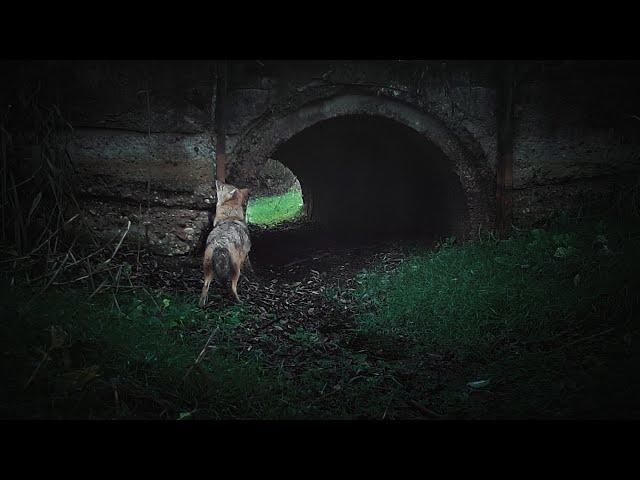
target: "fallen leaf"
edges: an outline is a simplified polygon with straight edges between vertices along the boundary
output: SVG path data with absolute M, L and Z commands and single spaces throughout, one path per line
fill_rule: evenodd
M 485 380 L 482 380 L 474 381 L 467 383 L 468 386 L 475 389 L 482 388 L 488 385 L 489 385 L 490 381 L 489 379 Z

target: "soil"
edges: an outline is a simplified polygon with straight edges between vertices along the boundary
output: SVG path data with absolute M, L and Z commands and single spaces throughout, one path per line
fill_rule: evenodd
M 293 377 L 308 367 L 310 362 L 331 358 L 338 364 L 344 360 L 345 353 L 365 353 L 372 362 L 378 360 L 400 362 L 409 371 L 414 359 L 404 357 L 408 344 L 401 338 L 376 344 L 354 331 L 354 317 L 357 308 L 349 296 L 357 286 L 356 277 L 363 269 L 394 270 L 416 248 L 432 245 L 434 241 L 427 239 L 410 241 L 387 238 L 335 238 L 308 224 L 289 224 L 276 229 L 252 231 L 252 249 L 250 255 L 253 273 L 246 271 L 239 282 L 238 291 L 242 305 L 257 316 L 258 322 L 247 322 L 235 331 L 234 344 L 240 350 L 261 349 L 265 362 L 284 371 L 286 376 Z M 199 297 L 202 286 L 201 256 L 160 257 L 150 255 L 140 259 L 141 269 L 138 273 L 146 284 L 174 292 L 192 292 L 194 299 Z M 213 285 L 207 309 L 230 303 L 219 287 Z M 407 411 L 402 415 L 395 413 L 396 418 L 420 418 L 426 415 L 422 405 L 407 404 L 402 407 Z M 295 339 L 295 333 L 301 330 L 314 333 L 319 340 L 312 344 Z M 433 369 L 440 370 L 450 359 L 436 355 L 427 360 Z

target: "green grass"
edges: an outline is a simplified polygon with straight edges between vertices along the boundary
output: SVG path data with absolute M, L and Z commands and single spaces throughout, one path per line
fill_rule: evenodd
M 300 189 L 294 187 L 286 193 L 279 196 L 263 197 L 254 199 L 250 199 L 247 208 L 247 223 L 271 226 L 293 219 L 300 215 L 303 205 L 302 193 Z
M 0 416 L 4 418 L 263 418 L 408 418 L 407 401 L 414 401 L 450 418 L 640 418 L 640 385 L 637 317 L 640 257 L 640 225 L 637 221 L 620 224 L 612 220 L 562 220 L 541 229 L 523 230 L 502 241 L 488 234 L 461 246 L 449 239 L 433 250 L 415 254 L 393 271 L 363 271 L 356 279 L 357 289 L 349 294 L 357 315 L 334 350 L 327 349 L 320 331 L 299 327 L 290 337 L 312 356 L 282 357 L 272 353 L 280 347 L 266 332 L 251 351 L 234 340 L 244 326 L 261 321 L 239 305 L 203 311 L 196 306 L 196 296 L 170 295 L 159 291 L 119 294 L 117 306 L 111 294 L 90 297 L 85 290 L 55 290 L 33 298 L 30 290 L 4 285 L 0 292 L 0 371 L 3 387 L 0 392 Z M 189 370 L 213 330 L 215 347 L 197 369 Z M 490 380 L 484 388 L 472 389 L 468 382 Z M 297 365 L 297 374 L 288 373 L 285 363 Z
M 171 299 L 157 291 L 153 298 L 130 294 L 118 296 L 119 309 L 108 296 L 88 299 L 85 291 L 72 290 L 52 292 L 31 302 L 27 291 L 4 289 L 0 338 L 4 360 L 2 364 L 3 390 L 1 397 L 0 416 L 24 418 L 232 418 L 278 417 L 287 414 L 287 407 L 278 402 L 279 380 L 276 376 L 265 373 L 251 357 L 239 358 L 225 340 L 228 331 L 249 318 L 238 306 L 206 314 L 190 299 L 175 297 Z M 210 334 L 217 326 L 219 334 L 214 344 L 220 347 L 207 353 L 207 360 L 186 376 Z M 116 389 L 120 398 L 115 402 Z
M 454 246 L 445 242 L 437 251 L 414 257 L 404 263 L 394 275 L 366 271 L 361 275 L 355 297 L 361 304 L 358 322 L 362 334 L 388 342 L 398 338 L 408 339 L 413 347 L 412 355 L 418 358 L 427 354 L 452 355 L 458 365 L 457 383 L 490 379 L 489 400 L 468 388 L 453 388 L 444 396 L 432 400 L 456 416 L 487 417 L 640 416 L 640 378 L 635 367 L 640 359 L 637 346 L 638 322 L 633 316 L 638 304 L 640 253 L 640 228 L 637 223 L 621 229 L 603 222 L 583 222 L 575 225 L 560 221 L 547 230 L 535 229 L 519 233 L 504 241 L 488 236 L 466 245 Z

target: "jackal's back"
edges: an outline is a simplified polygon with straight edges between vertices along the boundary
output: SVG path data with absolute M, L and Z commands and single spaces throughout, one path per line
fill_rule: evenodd
M 246 258 L 250 250 L 251 245 L 248 228 L 244 222 L 237 220 L 229 220 L 218 223 L 208 236 L 207 245 L 213 252 L 213 265 L 217 280 L 224 285 L 228 283 L 234 273 L 239 270 Z
M 218 247 L 243 251 L 247 254 L 251 247 L 249 232 L 247 225 L 243 222 L 239 220 L 226 220 L 217 224 L 210 233 L 207 239 L 207 246 L 213 245 L 214 249 Z

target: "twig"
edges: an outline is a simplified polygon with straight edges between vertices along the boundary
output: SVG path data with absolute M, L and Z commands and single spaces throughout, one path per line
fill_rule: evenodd
M 124 239 L 129 231 L 131 225 L 131 221 L 129 219 L 128 222 L 126 229 L 121 238 L 113 253 L 110 258 L 105 261 L 104 263 L 109 263 L 114 257 L 118 251 Z
M 117 297 L 115 293 L 113 293 L 113 298 L 116 306 L 120 314 L 122 314 L 122 311 L 117 300 Z
M 96 285 L 94 281 L 93 280 L 93 270 L 91 267 L 91 263 L 87 258 L 87 270 L 89 273 L 85 278 L 87 278 L 88 276 L 90 283 L 91 281 L 91 288 L 96 288 Z
M 46 351 L 43 351 L 43 357 L 42 359 L 37 366 L 30 377 L 27 381 L 24 386 L 25 391 L 35 377 L 40 368 L 43 364 L 49 357 L 49 350 Z
M 598 336 L 603 335 L 612 331 L 616 328 L 612 327 L 610 328 L 595 334 L 585 337 L 580 338 L 572 342 L 563 345 L 559 347 L 559 349 L 567 347 L 571 345 L 577 344 L 577 343 L 591 339 Z
M 194 368 L 198 366 L 206 354 L 207 349 L 212 339 L 219 329 L 219 327 L 216 327 L 209 337 L 203 348 L 196 359 L 194 363 L 187 371 L 182 380 L 185 381 L 188 376 Z
M 324 253 L 317 256 L 308 257 L 301 259 L 295 260 L 283 266 L 283 268 L 285 268 L 298 264 L 303 263 L 314 260 L 318 260 L 319 259 L 330 255 L 330 253 Z
M 114 294 L 116 296 L 119 290 L 119 289 L 121 274 L 123 266 L 122 264 L 121 264 L 115 279 L 116 287 Z
M 281 319 L 278 318 L 275 318 L 275 319 L 259 326 L 256 330 L 256 332 L 260 331 L 277 322 Z
M 439 418 L 443 417 L 445 415 L 439 414 L 425 407 L 417 402 L 413 400 L 408 400 L 407 403 L 411 406 L 412 406 L 422 413 L 423 415 L 428 416 L 433 416 Z
M 66 262 L 69 257 L 70 252 L 75 244 L 77 237 L 76 237 L 72 243 L 60 266 L 56 271 L 52 277 L 42 290 L 40 293 L 43 293 L 53 282 L 59 273 L 63 268 L 65 266 Z
M 153 296 L 148 290 L 148 289 L 143 286 L 143 290 L 151 299 L 155 305 L 158 310 L 160 316 L 163 316 L 163 312 L 162 309 Z
M 108 278 L 104 280 L 103 281 L 100 285 L 99 285 L 97 289 L 95 289 L 93 293 L 87 298 L 90 299 L 97 294 L 100 290 L 106 283 L 109 279 Z
M 69 281 L 61 282 L 56 282 L 52 284 L 57 286 L 61 285 L 64 285 L 77 282 L 89 278 L 93 282 L 93 273 L 101 273 L 108 272 L 120 267 L 114 265 L 114 266 L 100 270 L 94 270 L 96 271 L 90 270 L 89 274 L 79 277 Z M 92 288 L 95 288 L 95 285 L 92 285 Z M 90 264 L 88 264 L 89 268 L 90 269 Z

